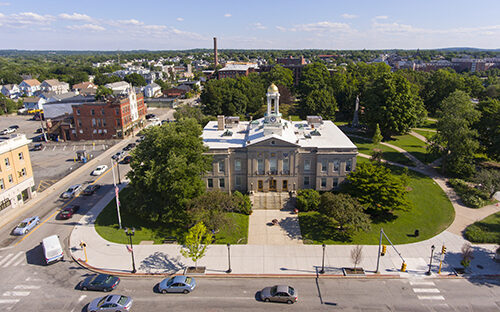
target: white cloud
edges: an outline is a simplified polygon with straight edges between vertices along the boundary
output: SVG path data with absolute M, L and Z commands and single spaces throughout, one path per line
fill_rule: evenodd
M 68 29 L 73 30 L 90 31 L 94 31 L 94 32 L 98 31 L 102 31 L 107 30 L 103 27 L 98 25 L 92 24 L 86 24 L 82 25 L 75 25 L 67 26 Z
M 134 19 L 131 19 L 127 20 L 119 20 L 118 22 L 123 25 L 144 25 L 144 23 L 140 21 Z
M 69 20 L 80 21 L 92 21 L 92 18 L 89 16 L 84 14 L 76 13 L 71 14 L 63 13 L 58 15 L 60 16 L 59 17 L 63 19 Z
M 180 17 L 179 16 L 176 20 L 181 22 L 184 21 L 184 18 Z
M 233 15 L 229 13 L 225 13 L 227 14 L 224 14 L 224 17 L 228 18 L 232 16 Z
M 351 14 L 345 13 L 341 15 L 343 18 L 348 19 L 353 19 L 358 17 L 358 15 Z
M 280 31 L 285 32 L 287 29 L 285 27 L 281 26 L 276 26 L 276 30 L 277 29 Z
M 16 14 L 4 15 L 5 14 L 0 15 L 0 24 L 15 28 L 24 28 L 31 25 L 48 25 L 55 21 L 54 17 L 50 15 L 42 15 L 31 12 L 24 12 Z
M 383 20 L 388 19 L 388 16 L 382 15 L 380 16 L 376 16 L 375 19 L 385 19 Z
M 324 22 L 321 22 L 306 24 L 295 25 L 294 27 L 290 28 L 290 31 L 317 32 L 331 32 L 348 31 L 351 29 L 349 25 L 345 23 L 343 23 L 323 21 Z
M 10 6 L 10 3 L 8 2 L 0 2 L 0 6 Z
M 267 29 L 267 27 L 263 25 L 259 22 L 258 22 L 256 23 L 255 23 L 252 25 L 254 29 L 263 30 Z

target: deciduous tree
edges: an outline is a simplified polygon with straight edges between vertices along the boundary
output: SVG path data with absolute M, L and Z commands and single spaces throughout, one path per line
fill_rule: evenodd
M 338 223 L 340 231 L 346 232 L 349 235 L 356 231 L 361 230 L 366 231 L 370 229 L 370 223 L 369 216 L 363 212 L 364 208 L 356 199 L 347 194 L 335 194 L 328 192 L 321 194 L 321 196 L 319 208 L 321 213 L 333 219 Z
M 190 259 L 195 263 L 195 267 L 197 267 L 197 262 L 205 256 L 208 245 L 210 245 L 213 239 L 213 235 L 208 231 L 203 222 L 199 222 L 190 228 L 185 238 L 184 245 L 180 251 L 183 256 Z

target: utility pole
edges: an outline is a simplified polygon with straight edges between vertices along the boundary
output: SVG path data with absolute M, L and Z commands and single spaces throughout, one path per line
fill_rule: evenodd
M 119 229 L 122 229 L 121 219 L 119 205 L 119 189 L 116 185 L 115 173 L 113 167 L 113 158 L 111 161 L 111 167 L 112 171 L 114 188 L 115 192 L 116 201 L 117 213 L 119 225 Z

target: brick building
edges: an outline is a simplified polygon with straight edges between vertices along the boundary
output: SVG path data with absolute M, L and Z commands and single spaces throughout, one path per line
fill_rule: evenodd
M 303 69 L 306 65 L 306 61 L 305 60 L 302 56 L 299 58 L 292 58 L 291 56 L 287 58 L 277 58 L 276 63 L 280 65 L 285 68 L 292 70 L 294 79 L 294 85 L 298 85 L 300 80 L 301 74 Z M 260 72 L 269 72 L 274 66 L 275 65 L 271 65 L 267 64 L 268 65 L 261 65 L 260 68 Z

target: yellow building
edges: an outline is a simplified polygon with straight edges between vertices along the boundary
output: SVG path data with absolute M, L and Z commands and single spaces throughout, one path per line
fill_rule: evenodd
M 27 139 L 25 135 L 14 135 L 9 138 L 0 140 L 0 211 L 9 208 L 16 208 L 33 198 L 36 194 L 28 145 L 31 141 Z

